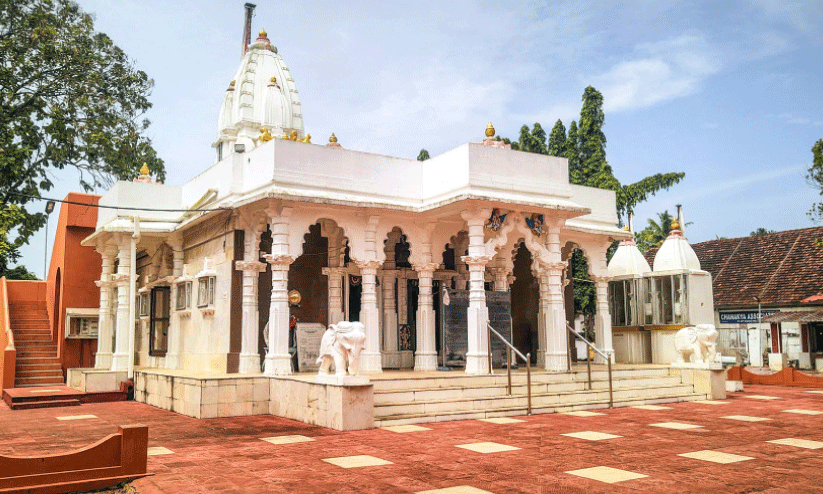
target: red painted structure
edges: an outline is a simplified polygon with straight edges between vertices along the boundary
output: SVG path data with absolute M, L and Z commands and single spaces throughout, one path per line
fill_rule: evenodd
M 80 242 L 94 232 L 97 220 L 97 206 L 100 196 L 80 193 L 69 193 L 64 200 L 88 205 L 69 204 L 65 203 L 61 204 L 47 281 L 47 304 L 54 337 L 58 344 L 58 352 L 65 375 L 67 368 L 93 367 L 97 344 L 96 339 L 65 339 L 66 308 L 99 308 L 99 289 L 94 282 L 100 278 L 102 267 L 101 256 L 91 247 L 83 247 Z
M 119 426 L 118 432 L 107 437 L 92 445 L 70 453 L 44 456 L 15 457 L 7 456 L 0 456 L 0 493 L 54 494 L 104 489 L 147 476 L 148 427 L 143 425 Z
M 101 257 L 92 247 L 82 247 L 80 242 L 95 231 L 97 217 L 97 206 L 100 196 L 80 193 L 69 193 L 64 200 L 77 204 L 61 204 L 52 252 L 49 274 L 46 281 L 23 281 L 0 279 L 0 391 L 14 387 L 17 367 L 21 364 L 21 344 L 20 337 L 16 338 L 12 326 L 22 323 L 13 316 L 17 310 L 19 318 L 37 310 L 45 314 L 42 324 L 47 325 L 63 375 L 64 383 L 67 368 L 93 367 L 97 344 L 96 339 L 66 339 L 66 308 L 99 308 L 99 289 L 94 282 L 99 279 L 101 272 Z
M 742 367 L 734 366 L 727 369 L 727 380 L 741 381 L 745 384 L 757 384 L 770 385 L 791 386 L 823 388 L 823 377 L 809 375 L 790 367 L 785 368 L 780 371 L 769 374 L 757 374 L 749 371 Z

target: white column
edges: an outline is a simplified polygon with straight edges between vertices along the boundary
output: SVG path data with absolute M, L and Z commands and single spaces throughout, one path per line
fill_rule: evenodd
M 342 268 L 330 268 L 322 268 L 322 273 L 328 277 L 328 325 L 336 324 L 345 319 L 345 314 L 343 308 L 343 278 L 347 272 Z
M 546 331 L 546 319 L 548 311 L 549 298 L 548 273 L 544 268 L 538 268 L 538 273 L 534 276 L 538 279 L 539 299 L 537 324 L 538 326 L 538 339 L 536 351 L 537 355 L 536 363 L 538 368 L 545 368 L 546 344 L 547 340 Z
M 179 367 L 180 330 L 180 314 L 176 311 L 171 311 L 170 316 L 167 353 L 165 359 L 165 367 L 171 369 L 175 369 Z M 183 269 L 184 253 L 181 239 L 170 239 L 169 244 L 173 251 L 173 265 L 172 276 L 175 281 L 183 275 Z M 172 287 L 170 304 L 174 307 L 176 306 L 177 292 L 181 285 L 173 282 Z
M 433 274 L 438 265 L 434 263 L 427 263 L 413 266 L 417 272 L 419 284 L 418 306 L 416 319 L 417 329 L 417 350 L 415 354 L 415 371 L 432 371 L 437 369 L 435 315 L 433 308 L 432 285 Z
M 484 226 L 492 210 L 468 211 L 461 215 L 468 225 L 469 238 L 468 255 L 460 258 L 469 268 L 469 306 L 467 310 L 468 339 L 468 346 L 466 358 L 466 374 L 480 374 L 489 372 L 488 347 L 488 314 L 484 287 L 485 277 L 485 266 L 491 260 L 490 256 L 485 255 L 484 236 Z
M 247 228 L 244 233 L 245 241 L 244 260 L 235 263 L 235 269 L 243 272 L 242 289 L 242 302 L 241 351 L 239 357 L 239 372 L 245 374 L 260 373 L 260 358 L 258 350 L 259 311 L 258 302 L 258 293 L 259 273 L 265 271 L 266 264 L 258 261 L 260 232 L 255 228 Z
M 130 299 L 134 297 L 134 291 L 130 281 L 130 258 L 131 238 L 125 234 L 119 241 L 117 274 L 112 277 L 118 288 L 115 335 L 115 348 L 113 353 L 111 371 L 128 371 L 129 365 L 129 334 L 135 330 L 134 323 L 130 318 Z
M 546 337 L 544 364 L 546 369 L 552 371 L 563 371 L 567 369 L 568 351 L 567 353 L 568 338 L 562 289 L 563 285 L 562 278 L 566 264 L 562 260 L 559 237 L 562 224 L 562 220 L 550 221 L 543 222 L 547 232 L 546 245 L 549 254 L 548 262 L 541 262 L 541 305 L 543 309 L 542 317 L 544 322 Z
M 376 291 L 376 273 L 380 265 L 379 261 L 370 261 L 366 262 L 356 262 L 361 271 L 362 287 L 360 321 L 365 325 L 366 339 L 365 345 L 361 355 L 360 370 L 365 373 L 377 373 L 382 372 L 382 359 L 380 349 L 380 322 Z
M 383 308 L 382 326 L 383 332 L 383 366 L 390 368 L 400 368 L 400 362 L 398 340 L 398 321 L 397 304 L 395 298 L 395 284 L 397 279 L 395 271 L 391 270 L 386 270 L 383 275 L 381 285 L 382 290 Z
M 596 307 L 595 328 L 596 346 L 609 356 L 614 364 L 614 354 L 612 333 L 611 320 L 608 303 L 608 277 L 593 276 L 592 279 L 594 281 L 596 290 Z M 597 363 L 605 363 L 600 355 L 596 355 Z
M 292 208 L 285 207 L 281 208 L 270 208 L 266 210 L 270 218 L 272 237 L 272 254 L 265 256 L 266 261 L 271 264 L 272 272 L 272 288 L 270 302 L 269 325 L 269 346 L 264 365 L 264 372 L 268 375 L 286 375 L 292 373 L 291 358 L 288 352 L 289 344 L 289 311 L 287 287 L 289 266 L 295 260 L 289 254 L 289 220 L 292 212 Z
M 111 369 L 112 365 L 112 335 L 113 327 L 112 323 L 111 300 L 114 284 L 112 277 L 114 266 L 114 257 L 116 252 L 116 248 L 108 246 L 98 250 L 102 257 L 102 266 L 101 279 L 94 282 L 100 289 L 100 299 L 98 323 L 98 338 L 97 351 L 95 357 L 95 368 L 100 369 Z

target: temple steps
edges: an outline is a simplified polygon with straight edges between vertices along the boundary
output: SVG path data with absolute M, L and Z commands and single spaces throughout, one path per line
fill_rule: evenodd
M 14 338 L 16 353 L 15 376 L 14 388 L 61 385 L 65 383 L 61 364 L 58 355 L 58 347 L 54 341 L 44 300 L 40 302 L 13 302 L 9 304 L 9 319 Z
M 375 423 L 376 427 L 440 421 L 500 417 L 514 415 L 525 415 L 527 407 L 526 377 L 522 370 L 512 374 L 512 395 L 507 394 L 507 377 L 504 369 L 495 375 L 469 376 L 457 373 L 440 377 L 426 377 L 418 379 L 374 379 L 374 405 Z M 588 389 L 587 373 L 579 370 L 571 373 L 549 373 L 541 371 L 532 373 L 532 413 L 550 413 L 588 409 L 607 408 L 609 403 L 609 387 L 607 371 L 592 371 L 592 390 Z M 641 368 L 637 369 L 614 369 L 613 396 L 614 406 L 626 406 L 706 399 L 706 394 L 695 394 L 693 385 L 683 383 L 679 372 L 664 368 Z

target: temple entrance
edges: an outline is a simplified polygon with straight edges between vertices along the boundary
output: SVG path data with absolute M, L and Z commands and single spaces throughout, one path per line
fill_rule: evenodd
M 511 310 L 513 338 L 513 345 L 523 353 L 530 352 L 532 362 L 537 363 L 538 337 L 539 285 L 531 270 L 532 256 L 530 252 L 521 241 L 513 258 L 513 272 L 515 280 L 511 287 Z
M 298 291 L 301 297 L 299 304 L 290 304 L 290 315 L 295 316 L 300 322 L 319 323 L 328 326 L 328 284 L 327 279 L 322 272 L 322 268 L 328 267 L 329 249 L 329 242 L 327 238 L 321 235 L 321 225 L 317 223 L 309 227 L 309 233 L 304 236 L 303 253 L 293 261 L 289 269 L 288 282 L 288 291 Z

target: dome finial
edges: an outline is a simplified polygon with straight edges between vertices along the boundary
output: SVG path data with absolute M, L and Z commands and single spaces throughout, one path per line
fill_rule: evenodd
M 263 38 L 267 37 L 267 31 L 266 33 L 265 29 L 261 29 L 259 33 L 259 37 Z
M 140 170 L 141 177 L 142 176 L 148 176 L 150 172 L 146 162 L 144 162 Z
M 490 138 L 494 136 L 496 132 L 494 126 L 493 126 L 491 121 L 490 120 L 485 131 L 485 133 L 486 137 Z
M 678 230 L 680 229 L 680 225 L 678 220 L 679 219 L 676 218 L 672 219 L 670 224 L 671 228 L 671 230 Z
M 330 144 L 331 143 L 337 143 L 338 141 L 337 137 L 335 135 L 333 131 L 329 139 Z

